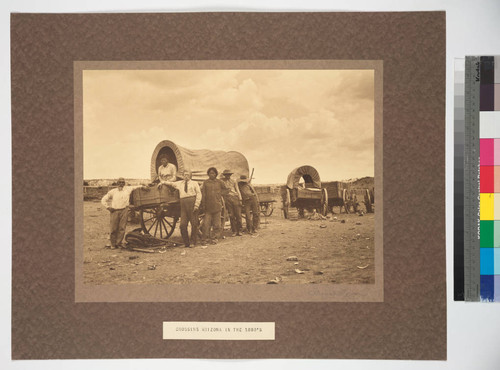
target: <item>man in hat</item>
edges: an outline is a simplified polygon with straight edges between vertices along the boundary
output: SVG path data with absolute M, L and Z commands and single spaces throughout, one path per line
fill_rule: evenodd
M 245 209 L 246 219 L 246 226 L 248 233 L 252 234 L 255 233 L 258 228 L 260 221 L 258 204 L 259 204 L 258 198 L 254 188 L 250 183 L 246 175 L 241 175 L 238 184 L 239 188 L 242 198 Z
M 202 198 L 201 190 L 198 183 L 192 180 L 192 172 L 186 169 L 183 174 L 183 180 L 174 182 L 167 181 L 165 184 L 175 187 L 179 190 L 181 212 L 180 223 L 180 229 L 184 244 L 188 248 L 197 244 L 198 225 L 198 211 Z M 191 238 L 189 238 L 188 230 L 187 229 L 188 223 L 191 223 Z
M 167 156 L 162 156 L 161 159 L 161 164 L 157 172 L 158 172 L 159 186 L 166 183 L 167 181 L 171 181 L 172 182 L 177 180 L 176 174 L 177 170 L 175 165 L 168 162 L 168 160 Z
M 224 197 L 225 204 L 227 209 L 229 213 L 232 233 L 232 236 L 241 236 L 240 232 L 242 223 L 241 209 L 242 197 L 236 182 L 231 179 L 231 175 L 234 173 L 227 169 L 222 172 L 223 179 L 221 179 L 224 183 L 229 192 Z
M 122 247 L 122 243 L 125 232 L 129 210 L 129 201 L 131 192 L 136 188 L 143 187 L 142 185 L 136 186 L 125 186 L 125 181 L 123 177 L 120 177 L 117 181 L 118 187 L 110 190 L 101 200 L 102 205 L 110 212 L 110 238 L 111 248 L 114 249 Z

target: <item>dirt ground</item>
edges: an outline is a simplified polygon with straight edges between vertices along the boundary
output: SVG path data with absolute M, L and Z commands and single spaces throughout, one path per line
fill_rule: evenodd
M 98 202 L 84 201 L 84 283 L 92 285 L 111 284 L 179 284 L 202 283 L 245 284 L 265 284 L 273 280 L 280 284 L 315 284 L 320 283 L 347 284 L 374 283 L 374 214 L 366 214 L 362 217 L 355 214 L 337 214 L 329 214 L 328 220 L 313 220 L 301 219 L 294 221 L 284 219 L 277 207 L 270 218 L 261 217 L 261 228 L 257 235 L 244 234 L 240 237 L 231 237 L 228 222 L 224 231 L 225 239 L 204 248 L 198 245 L 194 248 L 171 247 L 151 253 L 136 252 L 123 249 L 112 250 L 105 247 L 108 242 L 109 214 Z M 182 243 L 178 226 L 169 240 Z M 141 225 L 128 223 L 127 232 Z M 296 257 L 296 261 L 287 261 L 288 257 Z

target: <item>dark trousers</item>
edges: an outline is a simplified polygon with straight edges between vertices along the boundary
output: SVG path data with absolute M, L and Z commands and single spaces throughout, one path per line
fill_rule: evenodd
M 255 231 L 256 227 L 256 219 L 259 220 L 257 204 L 255 197 L 251 197 L 251 198 L 246 199 L 242 202 L 244 202 L 246 218 L 246 227 L 248 232 L 252 232 Z
M 210 237 L 210 230 L 212 226 L 213 228 L 215 238 L 220 238 L 221 234 L 221 211 L 210 213 L 205 213 L 203 221 L 203 240 L 207 241 Z
M 228 196 L 224 198 L 227 211 L 228 211 L 231 225 L 231 229 L 233 233 L 239 232 L 241 230 L 242 224 L 241 205 L 238 197 L 234 196 Z
M 180 199 L 181 214 L 180 227 L 181 235 L 183 239 L 185 246 L 190 246 L 191 243 L 196 244 L 197 240 L 198 228 L 198 212 L 194 210 L 195 201 L 196 197 L 189 197 Z M 191 242 L 189 237 L 188 230 L 188 223 L 191 223 Z
M 127 222 L 129 208 L 127 207 L 120 210 L 115 210 L 110 213 L 110 243 L 113 248 L 122 243 L 125 233 Z

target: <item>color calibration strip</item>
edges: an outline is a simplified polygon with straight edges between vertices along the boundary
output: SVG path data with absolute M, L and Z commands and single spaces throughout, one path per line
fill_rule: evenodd
M 454 284 L 455 300 L 494 302 L 500 301 L 500 69 L 500 57 L 485 56 L 477 57 L 465 57 L 463 94 L 461 92 L 461 64 L 458 60 L 455 66 L 455 200 L 454 217 L 455 227 L 454 258 L 455 264 L 454 268 L 455 278 Z M 461 155 L 461 122 L 463 122 L 464 131 L 463 142 L 463 186 L 458 178 L 462 169 L 458 163 Z M 463 190 L 463 223 L 461 223 L 460 201 L 458 199 Z M 463 224 L 463 249 L 460 234 Z M 462 116 L 461 106 L 462 101 L 464 107 Z M 463 255 L 463 265 L 461 260 Z
M 454 82 L 454 177 L 454 300 L 459 301 L 464 301 L 464 143 L 465 120 L 464 111 L 464 103 L 465 99 L 464 94 L 465 64 L 465 59 L 455 59 Z
M 500 301 L 500 91 L 495 100 L 495 91 L 500 85 L 500 80 L 496 85 L 495 76 L 495 59 L 500 64 L 500 57 L 480 57 L 480 111 L 479 116 L 480 138 L 480 297 L 481 301 Z

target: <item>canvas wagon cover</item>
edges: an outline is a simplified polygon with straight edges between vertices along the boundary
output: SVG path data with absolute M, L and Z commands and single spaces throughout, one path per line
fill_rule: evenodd
M 161 157 L 166 155 L 170 162 L 176 165 L 178 173 L 180 173 L 187 169 L 193 172 L 192 180 L 199 181 L 203 181 L 208 179 L 206 172 L 209 167 L 216 167 L 220 175 L 226 168 L 233 172 L 232 178 L 237 179 L 242 175 L 249 176 L 249 167 L 248 162 L 244 155 L 235 151 L 215 151 L 204 149 L 199 149 L 193 150 L 182 147 L 169 140 L 164 140 L 157 145 L 152 155 L 151 164 L 151 181 L 157 178 L 157 170 L 161 164 Z
M 291 189 L 297 188 L 300 180 L 303 176 L 306 183 L 312 183 L 314 188 L 321 188 L 321 182 L 319 174 L 317 170 L 313 166 L 305 165 L 300 167 L 295 168 L 288 176 L 287 181 L 287 187 Z

